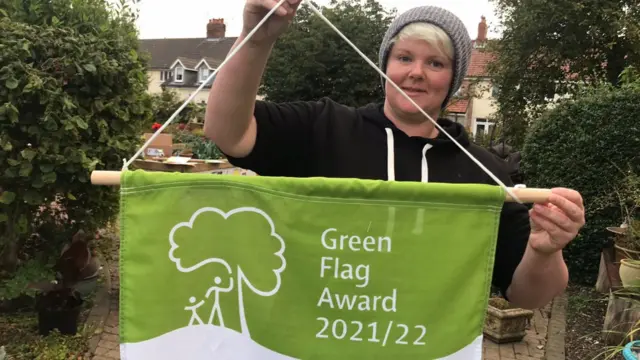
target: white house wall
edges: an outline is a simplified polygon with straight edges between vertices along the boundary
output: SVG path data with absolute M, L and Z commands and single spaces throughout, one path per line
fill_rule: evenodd
M 148 88 L 148 92 L 153 94 L 156 93 L 161 93 L 162 90 L 161 85 L 163 81 L 160 78 L 160 71 L 148 71 L 149 83 Z M 187 87 L 183 88 L 179 87 L 168 87 L 169 90 L 175 91 L 178 95 L 180 99 L 185 100 L 189 98 L 193 92 L 197 90 L 197 87 Z M 195 103 L 204 102 L 206 103 L 208 101 L 209 89 L 203 88 L 195 97 L 192 101 Z M 260 100 L 264 98 L 263 96 L 257 96 L 256 100 Z
M 160 78 L 160 71 L 148 71 L 149 84 L 148 85 L 148 92 L 153 94 L 155 93 L 159 93 L 161 92 L 161 88 L 160 86 L 163 81 Z

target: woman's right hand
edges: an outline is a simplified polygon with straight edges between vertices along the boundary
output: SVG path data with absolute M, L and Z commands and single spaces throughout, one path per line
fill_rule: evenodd
M 276 40 L 287 28 L 302 0 L 286 0 L 261 27 L 251 38 L 249 42 L 258 45 L 272 45 Z M 243 17 L 243 36 L 247 36 L 267 14 L 270 11 L 278 4 L 280 0 L 246 0 Z

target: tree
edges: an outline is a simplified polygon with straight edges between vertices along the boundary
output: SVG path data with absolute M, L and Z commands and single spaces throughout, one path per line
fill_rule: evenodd
M 228 310 L 223 312 L 221 308 L 220 293 L 229 293 L 235 290 L 238 295 L 237 305 L 239 313 L 240 331 L 245 335 L 250 336 L 245 311 L 244 290 L 249 289 L 252 293 L 267 297 L 272 296 L 280 289 L 282 273 L 287 265 L 284 257 L 285 245 L 284 240 L 276 231 L 274 222 L 264 211 L 251 207 L 237 208 L 227 212 L 211 207 L 205 207 L 196 211 L 188 221 L 179 223 L 173 227 L 169 235 L 170 248 L 169 257 L 179 271 L 185 273 L 196 271 L 202 267 L 216 265 L 220 269 L 213 278 L 211 286 L 204 295 L 207 299 L 213 294 L 213 306 L 207 323 L 213 325 L 217 318 L 220 327 L 225 327 L 223 314 L 230 314 Z M 251 249 L 250 254 L 245 250 Z
M 383 96 L 379 74 L 369 65 L 332 29 L 303 3 L 300 8 L 290 27 L 278 40 L 266 68 L 260 93 L 268 100 L 277 102 L 299 100 L 315 100 L 327 96 L 346 104 L 355 106 L 381 100 Z M 375 0 L 332 0 L 328 7 L 315 6 L 371 60 L 377 63 L 379 47 L 396 10 L 388 12 Z
M 91 186 L 90 173 L 96 169 L 119 169 L 141 144 L 140 135 L 151 118 L 151 102 L 147 92 L 146 60 L 139 56 L 135 16 L 123 3 L 119 9 L 111 9 L 104 0 L 4 0 L 0 6 L 0 144 L 0 242 L 2 256 L 0 266 L 12 272 L 18 263 L 19 240 L 28 236 L 52 211 L 57 212 L 56 218 L 59 226 L 53 234 L 64 241 L 79 229 L 91 234 L 118 213 L 118 190 L 114 188 Z
M 497 96 L 498 114 L 510 143 L 518 148 L 523 144 L 526 129 L 530 121 L 538 117 L 554 99 L 555 94 L 575 95 L 580 85 L 593 85 L 604 82 L 617 86 L 621 72 L 626 66 L 640 63 L 640 0 L 492 0 L 501 23 L 502 38 L 489 43 L 487 50 L 495 54 L 495 60 L 487 68 L 500 92 Z

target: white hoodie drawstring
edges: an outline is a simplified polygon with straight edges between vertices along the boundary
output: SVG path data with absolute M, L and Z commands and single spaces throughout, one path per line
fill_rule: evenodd
M 394 139 L 393 134 L 391 128 L 385 128 L 387 135 L 387 173 L 389 181 L 395 181 L 395 168 Z
M 394 139 L 392 130 L 389 128 L 385 128 L 387 136 L 387 175 L 389 181 L 395 181 L 395 160 Z M 428 164 L 426 156 L 427 151 L 432 148 L 432 144 L 426 144 L 422 151 L 422 161 L 421 182 L 429 182 L 429 173 Z
M 426 155 L 427 151 L 434 146 L 431 144 L 426 144 L 423 149 L 422 152 L 422 172 L 421 181 L 424 182 L 429 182 L 429 172 L 427 160 Z

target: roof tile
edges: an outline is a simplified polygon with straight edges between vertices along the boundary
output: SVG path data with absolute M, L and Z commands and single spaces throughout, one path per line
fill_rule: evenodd
M 475 77 L 482 76 L 487 76 L 487 65 L 495 58 L 494 55 L 488 52 L 483 49 L 474 48 L 472 51 L 471 59 L 468 71 L 467 72 L 467 76 Z

